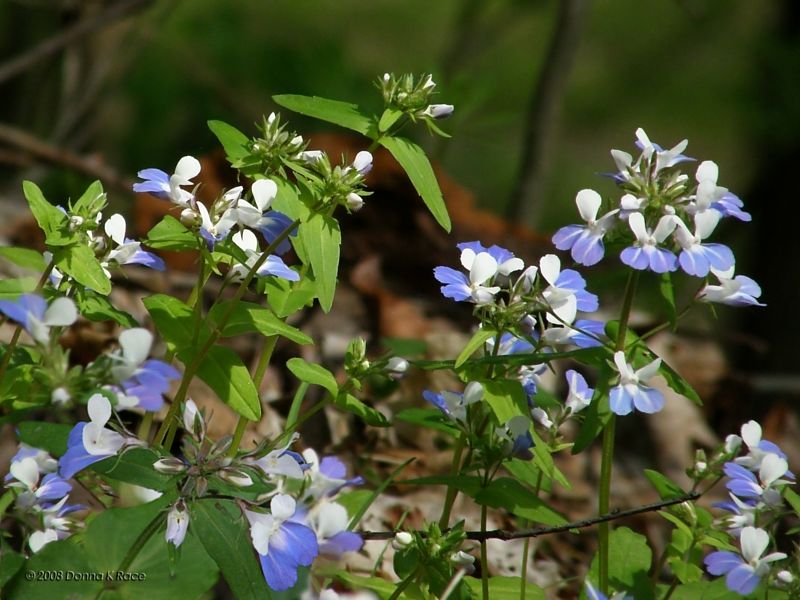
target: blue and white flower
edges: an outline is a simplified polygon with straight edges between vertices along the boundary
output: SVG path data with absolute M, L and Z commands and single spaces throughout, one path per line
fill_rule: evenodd
M 124 217 L 120 214 L 114 214 L 104 223 L 104 230 L 106 234 L 117 246 L 111 249 L 106 258 L 106 262 L 113 262 L 119 265 L 137 264 L 161 271 L 165 270 L 164 260 L 152 253 L 142 249 L 140 242 L 125 237 L 126 229 L 126 223 Z
M 448 391 L 444 391 L 438 394 L 427 390 L 423 391 L 423 397 L 429 402 L 439 409 L 449 418 L 462 424 L 466 424 L 467 411 L 469 406 L 482 400 L 484 391 L 482 385 L 478 382 L 470 382 L 465 388 L 463 393 Z
M 720 219 L 720 213 L 714 209 L 694 214 L 695 230 L 693 234 L 682 220 L 676 220 L 675 237 L 682 249 L 678 259 L 681 267 L 687 274 L 699 277 L 705 277 L 712 267 L 723 272 L 734 267 L 735 260 L 732 251 L 726 246 L 721 244 L 703 243 L 713 232 Z
M 434 278 L 445 285 L 441 287 L 441 292 L 444 297 L 459 301 L 466 301 L 481 305 L 494 303 L 494 296 L 500 291 L 501 287 L 491 285 L 498 272 L 498 265 L 496 259 L 487 252 L 476 253 L 468 252 L 469 260 L 462 261 L 469 272 L 468 276 L 447 266 L 439 266 L 434 269 Z
M 754 591 L 762 578 L 768 574 L 772 568 L 771 563 L 785 559 L 787 555 L 780 552 L 774 552 L 762 557 L 768 546 L 770 541 L 769 535 L 765 530 L 749 526 L 743 528 L 740 535 L 741 554 L 728 551 L 719 551 L 709 554 L 704 561 L 708 572 L 713 575 L 726 575 L 726 585 L 728 589 L 742 595 L 748 595 Z
M 569 225 L 562 228 L 554 235 L 552 241 L 558 250 L 570 250 L 572 258 L 577 262 L 586 266 L 590 266 L 599 262 L 604 257 L 604 248 L 603 239 L 606 233 L 616 223 L 619 210 L 615 209 L 608 212 L 598 219 L 597 214 L 602 202 L 600 195 L 592 189 L 584 189 L 579 191 L 576 197 L 576 202 L 580 216 L 586 222 L 586 226 L 578 225 Z
M 309 479 L 304 496 L 304 501 L 310 501 L 334 495 L 347 486 L 360 485 L 364 480 L 360 476 L 348 478 L 346 465 L 338 458 L 334 456 L 326 456 L 320 460 L 317 454 L 312 448 L 302 451 L 302 457 L 308 466 L 305 470 Z
M 571 324 L 575 319 L 578 310 L 588 312 L 596 311 L 598 307 L 598 300 L 597 296 L 586 291 L 586 282 L 577 271 L 570 269 L 561 270 L 560 258 L 552 253 L 541 257 L 539 264 L 539 272 L 543 278 L 549 285 L 541 293 L 549 308 L 546 318 L 548 322 L 555 324 Z
M 658 412 L 663 408 L 664 402 L 663 394 L 658 390 L 647 386 L 642 383 L 654 377 L 661 366 L 661 359 L 658 358 L 636 371 L 626 360 L 624 352 L 618 350 L 614 355 L 614 362 L 620 377 L 619 383 L 610 390 L 610 408 L 616 415 L 626 415 L 631 413 L 634 409 L 649 414 Z
M 189 513 L 183 501 L 179 499 L 171 508 L 167 518 L 167 526 L 165 534 L 165 539 L 168 543 L 172 543 L 175 548 L 179 547 L 184 541 L 189 526 L 190 518 Z
M 162 361 L 147 358 L 153 342 L 153 335 L 145 328 L 134 328 L 122 332 L 119 337 L 120 350 L 110 355 L 114 363 L 112 375 L 120 387 L 112 387 L 118 394 L 120 408 L 130 408 L 137 407 L 151 411 L 158 411 L 163 404 L 163 394 L 168 391 L 172 380 L 179 378 L 180 374 L 175 368 Z
M 644 216 L 639 212 L 633 212 L 628 219 L 628 224 L 636 239 L 634 245 L 626 248 L 620 253 L 620 258 L 623 263 L 637 270 L 651 270 L 657 273 L 663 273 L 677 270 L 677 260 L 674 254 L 665 248 L 660 246 L 674 230 L 676 226 L 675 217 L 671 215 L 665 215 L 660 218 L 655 230 L 651 231 L 646 227 Z
M 278 591 L 289 589 L 297 583 L 297 569 L 301 566 L 310 566 L 319 552 L 317 537 L 313 530 L 305 525 L 292 520 L 296 510 L 296 500 L 285 494 L 278 494 L 271 499 L 269 514 L 245 510 L 245 515 L 250 523 L 250 534 L 253 545 L 259 557 L 263 574 L 268 585 L 272 589 Z
M 709 270 L 718 278 L 719 285 L 706 284 L 698 294 L 698 299 L 705 302 L 719 303 L 737 307 L 746 306 L 767 306 L 757 300 L 761 295 L 761 287 L 752 279 L 743 275 L 734 276 L 734 266 L 724 272 L 713 267 Z
M 72 325 L 77 319 L 78 315 L 76 305 L 71 299 L 64 297 L 57 298 L 48 306 L 44 298 L 36 294 L 23 294 L 16 301 L 0 300 L 0 312 L 4 314 L 10 319 L 20 324 L 27 333 L 37 342 L 44 344 L 49 342 L 51 327 L 64 327 Z
M 194 198 L 193 194 L 183 189 L 182 186 L 194 185 L 192 179 L 200 174 L 201 166 L 198 160 L 191 156 L 184 156 L 179 161 L 173 174 L 169 175 L 160 169 L 150 168 L 139 171 L 137 176 L 145 181 L 133 185 L 134 192 L 149 193 L 158 197 L 169 200 L 181 207 L 187 207 Z
M 568 385 L 568 394 L 565 403 L 565 408 L 569 410 L 571 414 L 575 414 L 588 407 L 595 391 L 589 387 L 585 379 L 581 374 L 574 370 L 570 369 L 565 374 Z
M 348 530 L 350 519 L 345 508 L 341 504 L 330 501 L 324 501 L 316 504 L 300 522 L 308 525 L 316 534 L 320 554 L 336 558 L 347 552 L 358 551 L 363 545 L 363 539 L 358 534 Z
M 243 230 L 232 235 L 232 242 L 247 254 L 247 261 L 243 264 L 234 264 L 229 271 L 229 277 L 234 281 L 242 281 L 253 267 L 262 257 L 263 253 L 259 252 L 258 241 L 255 234 L 249 230 Z M 256 272 L 258 277 L 271 276 L 279 277 L 291 281 L 299 281 L 300 277 L 299 273 L 289 268 L 278 255 L 269 255 Z

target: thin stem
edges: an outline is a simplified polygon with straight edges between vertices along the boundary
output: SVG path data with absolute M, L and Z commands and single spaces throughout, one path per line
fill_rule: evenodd
M 443 509 L 439 524 L 442 529 L 448 528 L 451 513 L 453 505 L 458 493 L 458 489 L 453 485 L 449 485 L 447 491 Z M 462 432 L 456 442 L 453 453 L 453 458 L 451 466 L 451 474 L 455 475 L 459 472 L 463 453 L 467 439 L 466 433 Z
M 297 423 L 302 404 L 310 384 L 307 382 L 302 381 L 294 395 L 286 421 L 285 426 L 285 430 L 293 432 Z
M 138 428 L 137 435 L 138 439 L 145 441 L 148 440 L 153 421 L 154 415 L 156 413 L 146 411 L 140 423 Z
M 231 445 L 228 451 L 228 457 L 235 457 L 238 451 L 239 446 L 246 428 L 249 421 L 246 417 L 240 416 L 237 422 Z
M 480 544 L 481 575 L 482 589 L 482 596 L 483 600 L 489 600 L 489 583 L 487 541 L 487 538 L 482 538 Z M 487 522 L 487 507 L 485 504 L 481 506 L 480 529 L 481 533 L 485 535 Z
M 524 543 L 521 570 L 520 597 L 522 599 L 526 598 L 527 577 L 529 558 L 530 543 L 531 537 L 526 537 Z M 538 500 L 543 480 L 543 471 L 539 470 L 534 491 L 535 496 Z M 528 521 L 527 519 L 523 521 L 527 525 Z
M 416 578 L 419 573 L 420 567 L 418 567 L 412 572 L 398 584 L 396 588 L 388 600 L 396 600 L 401 597 L 402 594 L 405 590 Z
M 602 454 L 598 503 L 598 512 L 603 513 L 609 512 L 610 491 L 613 462 L 615 430 L 615 415 L 612 414 L 603 430 L 602 445 Z M 638 271 L 632 269 L 628 276 L 619 322 L 618 334 L 615 347 L 617 351 L 624 351 L 630 315 L 638 281 Z M 608 594 L 609 542 L 610 526 L 608 522 L 600 523 L 598 534 L 599 576 L 600 589 L 604 594 Z

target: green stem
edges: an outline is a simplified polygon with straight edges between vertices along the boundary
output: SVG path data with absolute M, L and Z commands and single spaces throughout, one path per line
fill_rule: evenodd
M 285 430 L 293 432 L 297 423 L 304 398 L 310 386 L 309 382 L 302 381 L 294 395 L 286 421 L 285 426 Z
M 531 537 L 526 537 L 524 542 L 522 563 L 521 568 L 520 599 L 524 600 L 526 596 L 527 578 Z M 535 496 L 538 500 L 543 480 L 543 471 L 539 470 L 534 491 Z M 526 518 L 522 523 L 523 530 L 529 526 L 529 522 Z
M 613 413 L 603 430 L 602 445 L 602 455 L 598 504 L 598 510 L 601 515 L 609 512 L 610 490 L 613 461 L 615 434 L 615 417 Z M 615 347 L 617 351 L 624 351 L 630 315 L 638 281 L 638 271 L 632 270 L 628 276 L 619 322 L 618 334 Z M 609 563 L 609 544 L 610 522 L 599 523 L 598 538 L 599 570 L 599 584 L 602 592 L 608 595 Z
M 231 445 L 228 451 L 228 457 L 235 457 L 238 451 L 239 446 L 246 428 L 249 421 L 246 417 L 240 416 L 237 422 Z
M 458 493 L 458 489 L 453 485 L 448 485 L 444 506 L 439 523 L 440 528 L 443 530 L 448 528 L 451 513 L 453 505 Z M 463 453 L 467 439 L 466 433 L 461 432 L 454 449 L 451 467 L 451 474 L 455 477 L 459 472 Z
M 396 600 L 400 598 L 402 594 L 405 590 L 414 580 L 418 575 L 421 567 L 418 567 L 399 583 L 394 591 L 391 595 L 388 600 Z
M 480 552 L 481 568 L 482 594 L 482 600 L 489 600 L 489 580 L 488 563 L 487 540 L 483 537 L 480 544 L 481 554 Z M 487 517 L 487 507 L 484 503 L 481 507 L 480 527 L 481 533 L 486 533 Z
M 141 422 L 140 422 L 137 434 L 138 439 L 145 441 L 148 440 L 155 413 L 151 412 L 145 412 Z

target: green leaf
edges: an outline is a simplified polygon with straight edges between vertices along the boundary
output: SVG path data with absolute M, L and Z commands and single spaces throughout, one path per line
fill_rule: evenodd
M 176 478 L 158 472 L 153 467 L 154 462 L 162 457 L 152 450 L 143 448 L 136 448 L 126 451 L 117 456 L 111 456 L 90 466 L 94 471 L 114 480 L 121 481 L 160 491 L 166 490 L 175 484 Z
M 218 396 L 225 403 L 241 415 L 252 421 L 258 421 L 261 417 L 261 406 L 259 394 L 252 380 L 248 370 L 234 351 L 226 347 L 220 346 L 212 346 L 203 358 L 197 371 L 197 376 L 207 384 Z M 192 353 L 190 349 L 179 350 L 178 355 L 185 364 L 191 361 Z
M 531 490 L 514 479 L 508 478 L 499 478 L 494 480 L 486 487 L 480 490 L 475 497 L 476 502 L 495 508 L 502 508 L 508 510 L 516 515 L 538 523 L 554 526 L 565 524 L 567 520 L 544 501 L 534 495 Z
M 390 424 L 384 415 L 375 409 L 367 405 L 362 401 L 351 394 L 343 392 L 334 397 L 334 404 L 340 408 L 359 417 L 368 424 L 380 427 L 388 427 Z
M 329 312 L 333 302 L 337 281 L 341 240 L 341 234 L 338 222 L 331 217 L 319 214 L 312 214 L 308 221 L 301 224 L 299 235 L 307 252 L 317 285 L 317 293 L 321 307 L 325 312 Z
M 476 351 L 483 346 L 485 342 L 492 338 L 497 336 L 497 331 L 489 328 L 479 328 L 466 345 L 457 358 L 454 365 L 456 369 L 465 363 L 472 355 Z
M 533 454 L 534 456 L 533 460 L 537 467 L 541 469 L 547 477 L 556 481 L 563 487 L 568 490 L 572 488 L 570 483 L 559 469 L 555 465 L 552 456 L 551 451 L 546 443 L 541 439 L 536 431 L 532 429 L 531 433 L 534 440 Z
M 294 284 L 280 278 L 270 278 L 264 283 L 269 305 L 278 317 L 283 318 L 293 314 L 303 307 L 311 305 L 317 294 L 316 282 L 311 274 L 307 274 L 300 281 Z
M 250 539 L 249 528 L 241 511 L 232 500 L 199 500 L 190 504 L 191 526 L 202 542 L 207 552 L 217 564 L 237 600 L 264 600 L 272 597 L 263 575 Z
M 784 499 L 788 502 L 794 511 L 797 516 L 800 516 L 800 495 L 793 491 L 789 486 L 785 486 L 783 494 Z
M 380 143 L 389 151 L 403 168 L 409 177 L 412 183 L 433 216 L 443 229 L 449 232 L 451 228 L 451 223 L 438 182 L 428 159 L 423 150 L 413 142 L 407 139 L 399 137 L 386 137 L 380 139 Z
M 176 298 L 163 294 L 155 294 L 143 299 L 143 303 L 151 316 L 159 333 L 167 342 L 176 346 L 179 350 L 192 348 L 204 342 L 211 334 L 206 322 L 201 318 L 199 322 L 200 332 L 195 340 L 195 329 L 196 321 L 195 316 L 191 308 Z
M 109 300 L 109 299 L 90 290 L 78 288 L 75 294 L 74 299 L 81 315 L 89 320 L 97 322 L 104 322 L 109 320 L 113 320 L 124 327 L 129 328 L 138 327 L 139 325 L 135 319 L 127 312 L 117 309 Z
M 5 259 L 18 266 L 31 271 L 44 272 L 46 265 L 44 258 L 40 252 L 28 248 L 12 247 L 0 247 L 0 257 Z
M 516 416 L 523 416 L 530 417 L 527 401 L 527 397 L 520 382 L 508 380 L 496 380 L 492 381 L 482 382 L 484 391 L 483 398 L 485 402 L 489 404 L 499 423 L 503 424 Z
M 67 451 L 67 440 L 72 427 L 71 425 L 38 421 L 26 421 L 18 424 L 17 428 L 19 440 L 36 448 L 41 448 L 56 457 L 62 456 Z
M 727 600 L 731 598 L 731 593 L 725 584 L 725 578 L 721 577 L 713 580 L 687 584 L 677 586 L 670 597 L 671 600 Z M 665 594 L 668 586 L 664 585 L 663 587 Z M 770 598 L 773 598 L 773 591 L 770 591 Z
M 89 214 L 105 204 L 105 198 L 99 204 L 97 200 L 105 195 L 102 184 L 99 180 L 94 180 L 87 188 L 77 201 L 71 203 L 70 212 L 79 215 L 85 214 L 88 216 Z
M 366 577 L 353 574 L 343 569 L 336 569 L 334 570 L 321 570 L 319 574 L 332 577 L 356 590 L 369 590 L 377 594 L 383 600 L 389 599 L 396 590 L 397 584 L 379 577 Z M 409 600 L 410 596 L 404 593 L 399 596 L 398 600 Z
M 672 330 L 674 331 L 677 326 L 677 312 L 675 300 L 674 286 L 670 272 L 666 272 L 661 275 L 659 283 L 659 291 L 667 309 L 668 319 Z
M 80 241 L 72 245 L 55 248 L 53 252 L 53 259 L 57 268 L 74 278 L 80 284 L 102 295 L 108 295 L 111 291 L 111 283 L 91 248 Z
M 45 235 L 47 246 L 59 246 L 73 244 L 78 238 L 77 234 L 69 231 L 68 217 L 55 206 L 46 200 L 40 189 L 35 183 L 28 181 L 23 181 L 23 191 L 35 219 Z
M 415 408 L 409 408 L 396 413 L 393 417 L 395 422 L 400 421 L 443 432 L 455 437 L 459 434 L 459 430 L 453 426 L 452 421 L 446 418 L 441 411 L 437 409 Z
M 648 574 L 652 559 L 652 552 L 645 537 L 626 527 L 618 527 L 611 532 L 609 540 L 609 578 L 610 586 L 615 589 L 628 591 L 638 600 L 647 600 L 654 598 L 652 586 Z M 597 588 L 598 582 L 599 560 L 596 554 L 587 577 Z
M 178 251 L 198 249 L 198 241 L 196 235 L 188 229 L 175 218 L 170 215 L 166 215 L 163 219 L 150 230 L 146 238 L 141 242 L 152 249 Z
M 4 548 L 0 550 L 0 589 L 4 589 L 6 585 L 16 574 L 22 567 L 26 561 L 22 555 L 7 548 Z
M 492 600 L 520 600 L 521 581 L 520 577 L 495 576 L 489 578 L 489 597 Z M 529 581 L 526 585 L 526 590 L 524 600 L 545 600 L 546 596 L 544 590 Z M 465 577 L 464 581 L 475 597 L 480 597 L 482 592 L 482 583 L 481 579 L 473 577 Z
M 698 394 L 688 382 L 669 366 L 663 359 L 658 373 L 663 376 L 671 389 L 687 398 L 696 404 L 702 406 L 702 400 Z
M 666 500 L 684 496 L 687 493 L 677 484 L 664 475 L 654 470 L 645 469 L 644 474 L 656 490 L 662 500 Z
M 271 310 L 253 303 L 239 301 L 235 306 L 222 332 L 223 338 L 247 333 L 258 332 L 266 336 L 280 335 L 298 344 L 313 344 L 313 340 L 307 335 L 298 329 L 286 323 L 275 315 Z M 213 306 L 206 317 L 217 326 L 222 317 L 230 309 L 231 301 L 225 301 Z
M 16 300 L 21 294 L 33 292 L 36 287 L 37 281 L 35 278 L 27 277 L 14 279 L 4 279 L 0 280 L 0 300 Z
M 338 384 L 333 374 L 329 371 L 320 365 L 309 363 L 301 358 L 293 358 L 286 362 L 287 367 L 299 380 L 324 387 L 335 399 L 339 392 Z
M 250 154 L 249 147 L 250 140 L 246 135 L 234 127 L 222 121 L 216 120 L 210 120 L 206 123 L 213 134 L 214 134 L 222 145 L 226 153 L 229 162 L 234 163 L 245 158 Z
M 312 117 L 350 129 L 369 137 L 373 127 L 373 119 L 359 111 L 359 107 L 354 104 L 313 96 L 293 95 L 276 95 L 272 98 L 278 105 L 300 114 Z
M 52 542 L 31 557 L 25 566 L 9 584 L 3 587 L 3 597 L 9 600 L 50 600 L 54 598 L 68 598 L 72 600 L 94 600 L 103 589 L 104 581 L 68 580 L 64 576 L 62 581 L 37 581 L 35 576 L 37 572 L 85 573 L 96 571 L 89 562 L 82 548 L 77 545 L 73 539 Z M 34 573 L 34 578 L 23 577 L 23 573 Z
M 380 133 L 385 133 L 403 116 L 403 112 L 394 108 L 386 108 L 380 118 L 378 125 L 378 129 Z

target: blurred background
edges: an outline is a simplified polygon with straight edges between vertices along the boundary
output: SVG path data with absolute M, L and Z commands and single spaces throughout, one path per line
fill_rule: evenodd
M 134 196 L 126 191 L 137 170 L 153 166 L 169 170 L 183 154 L 205 155 L 218 148 L 205 120 L 222 119 L 251 134 L 262 116 L 277 108 L 269 98 L 278 93 L 312 94 L 353 102 L 377 112 L 382 106 L 374 81 L 385 72 L 431 72 L 439 86 L 437 101 L 456 105 L 455 115 L 443 125 L 454 139 L 443 140 L 415 132 L 443 172 L 474 195 L 478 206 L 545 236 L 575 219 L 575 191 L 588 186 L 611 198 L 617 194 L 611 181 L 597 175 L 612 168 L 609 148 L 633 150 L 634 130 L 641 126 L 664 147 L 689 137 L 688 155 L 720 164 L 720 183 L 738 194 L 754 217 L 751 224 L 724 222 L 718 239 L 737 249 L 737 270 L 761 282 L 768 309 L 721 310 L 717 321 L 705 312 L 701 330 L 721 341 L 732 367 L 727 400 L 707 415 L 722 430 L 734 431 L 743 418 L 761 418 L 773 405 L 794 406 L 800 393 L 796 346 L 800 245 L 796 224 L 796 162 L 800 152 L 800 5 L 792 0 L 761 2 L 718 0 L 546 0 L 407 0 L 401 1 L 299 0 L 1 0 L 0 5 L 0 202 L 4 219 L 25 210 L 19 183 L 23 178 L 37 180 L 53 202 L 77 196 L 91 179 L 102 178 L 117 210 L 128 211 Z M 292 117 L 292 124 L 304 134 L 335 127 Z M 601 272 L 599 285 L 613 302 L 617 277 Z

